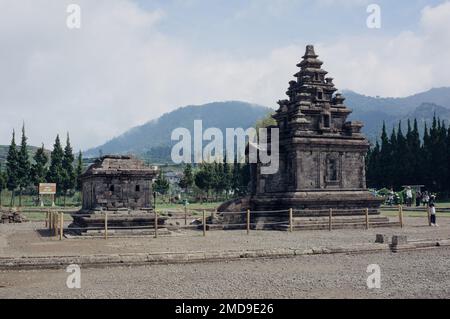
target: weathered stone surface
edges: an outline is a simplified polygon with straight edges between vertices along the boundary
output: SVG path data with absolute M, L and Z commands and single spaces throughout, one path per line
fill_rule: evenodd
M 156 177 L 157 171 L 148 167 L 141 161 L 129 156 L 113 156 L 109 155 L 101 158 L 88 168 L 81 178 L 82 184 L 82 209 L 88 211 L 97 209 L 110 210 L 137 210 L 141 208 L 152 208 L 152 180 Z
M 329 208 L 336 210 L 333 214 L 348 215 L 364 215 L 367 207 L 370 215 L 376 215 L 382 200 L 370 193 L 366 187 L 365 164 L 365 156 L 369 148 L 369 141 L 361 134 L 362 122 L 348 122 L 347 117 L 353 112 L 344 105 L 345 98 L 337 92 L 332 78 L 326 77 L 327 72 L 321 68 L 322 64 L 315 52 L 313 46 L 309 45 L 301 62 L 297 65 L 301 69 L 295 76 L 298 80 L 290 82 L 287 94 L 289 98 L 278 102 L 279 108 L 273 116 L 277 124 L 269 128 L 279 128 L 279 171 L 274 174 L 262 174 L 263 163 L 251 164 L 251 172 L 250 197 L 238 203 L 231 202 L 219 208 L 219 211 L 240 210 L 250 209 L 254 211 L 272 211 L 294 209 L 294 216 L 300 217 L 322 215 L 328 215 Z M 271 216 L 265 215 L 266 219 L 273 217 L 273 222 L 285 218 L 287 213 L 278 213 Z M 270 133 L 267 149 L 271 148 L 272 143 Z M 255 146 L 250 143 L 249 150 Z M 254 220 L 260 218 L 255 215 Z
M 384 243 L 384 244 L 389 242 L 389 237 L 386 235 L 382 234 L 378 234 L 377 233 L 375 242 L 378 243 Z
M 407 244 L 407 236 L 405 235 L 395 235 L 393 236 L 392 237 L 392 245 L 400 245 Z
M 20 212 L 14 211 L 0 211 L 0 223 L 5 223 L 3 224 L 12 223 L 21 223 L 26 222 L 28 221 L 25 216 L 23 216 Z
M 89 228 L 98 233 L 98 229 L 103 229 L 105 222 L 105 213 L 108 213 L 108 223 L 109 233 L 113 234 L 118 230 L 123 231 L 128 230 L 128 234 L 142 234 L 149 231 L 141 228 L 154 226 L 155 218 L 152 209 L 152 182 L 158 171 L 146 166 L 141 160 L 128 156 L 119 156 L 107 155 L 97 160 L 81 177 L 82 185 L 82 210 L 78 213 L 72 215 L 74 221 L 69 227 L 75 234 L 87 234 Z M 163 228 L 167 218 L 158 217 L 158 228 Z

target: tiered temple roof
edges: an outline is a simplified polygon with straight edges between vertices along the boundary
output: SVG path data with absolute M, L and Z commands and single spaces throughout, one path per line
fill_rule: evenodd
M 286 93 L 289 99 L 278 101 L 280 107 L 274 117 L 277 121 L 281 134 L 290 135 L 302 132 L 307 132 L 316 134 L 337 135 L 351 135 L 359 132 L 362 126 L 361 123 L 354 123 L 346 122 L 347 117 L 352 112 L 344 104 L 345 98 L 339 93 L 334 94 L 337 90 L 333 83 L 333 78 L 325 76 L 329 73 L 322 69 L 323 62 L 319 59 L 312 45 L 308 45 L 301 62 L 297 65 L 301 70 L 294 75 L 297 79 L 296 81 L 290 81 L 288 90 Z

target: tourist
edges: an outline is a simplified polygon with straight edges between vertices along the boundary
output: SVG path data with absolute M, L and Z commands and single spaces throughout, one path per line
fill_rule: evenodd
M 430 196 L 428 204 L 430 206 L 432 204 L 434 205 L 436 201 L 436 194 L 435 196 L 434 194 Z
M 422 198 L 423 206 L 427 206 L 428 204 L 429 198 L 428 191 L 425 191 L 425 192 Z
M 430 213 L 430 222 L 431 226 L 438 226 L 436 222 L 436 214 L 435 205 L 436 204 L 432 203 L 429 205 Z
M 413 198 L 412 191 L 410 186 L 409 185 L 406 189 L 406 202 L 408 207 L 411 207 Z
M 422 199 L 422 193 L 419 191 L 417 191 L 416 194 L 416 207 L 419 207 L 421 203 Z

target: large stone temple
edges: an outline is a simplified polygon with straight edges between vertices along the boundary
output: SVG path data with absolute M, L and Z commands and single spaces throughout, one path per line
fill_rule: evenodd
M 369 141 L 360 133 L 363 125 L 360 121 L 353 122 L 346 120 L 352 111 L 344 103 L 345 99 L 336 89 L 332 79 L 322 67 L 323 62 L 319 60 L 312 45 L 308 45 L 301 62 L 297 66 L 301 69 L 295 74 L 296 80 L 290 82 L 287 93 L 288 99 L 278 101 L 279 108 L 273 116 L 277 123 L 275 127 L 279 129 L 279 148 L 280 160 L 278 173 L 270 175 L 261 174 L 261 163 L 251 165 L 251 175 L 250 196 L 238 202 L 225 204 L 219 209 L 223 211 L 230 209 L 238 210 L 248 208 L 254 211 L 270 211 L 292 209 L 302 216 L 326 215 L 331 207 L 340 215 L 362 215 L 367 207 L 372 215 L 378 214 L 378 209 L 382 201 L 370 193 L 366 186 L 365 167 L 365 157 L 369 147 Z

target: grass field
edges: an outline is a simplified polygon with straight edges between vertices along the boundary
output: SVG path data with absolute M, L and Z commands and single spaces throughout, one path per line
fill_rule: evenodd
M 45 207 L 44 209 L 35 206 L 35 197 L 26 195 L 24 195 L 22 199 L 23 206 L 20 209 L 29 220 L 34 221 L 45 221 L 45 210 L 50 208 L 51 202 L 49 198 L 44 201 Z M 197 211 L 192 215 L 201 214 L 202 209 L 210 211 L 216 209 L 224 202 L 218 201 L 217 202 L 197 203 L 191 203 L 186 207 L 190 211 Z M 156 208 L 158 212 L 163 213 L 167 210 L 184 212 L 184 205 L 181 203 L 171 203 L 163 202 L 162 199 L 157 199 L 157 203 Z M 409 211 L 405 206 L 404 215 L 406 217 L 427 217 L 426 207 L 421 206 L 419 211 Z M 76 196 L 66 198 L 66 205 L 65 209 L 77 210 L 79 207 L 79 194 L 74 195 Z M 396 206 L 389 207 L 383 206 L 384 207 L 380 210 L 382 215 L 390 217 L 398 217 L 398 207 Z M 442 208 L 450 209 L 450 202 L 438 202 L 436 205 L 438 217 L 450 217 L 450 212 L 440 212 L 439 210 Z M 7 210 L 10 202 L 10 192 L 3 192 L 2 199 L 3 208 Z M 66 214 L 65 221 L 70 221 L 71 219 L 69 214 Z M 57 206 L 52 209 L 58 210 L 63 209 L 63 206 Z M 56 204 L 61 204 L 64 202 L 60 199 Z M 16 206 L 18 203 L 18 198 L 16 198 Z

